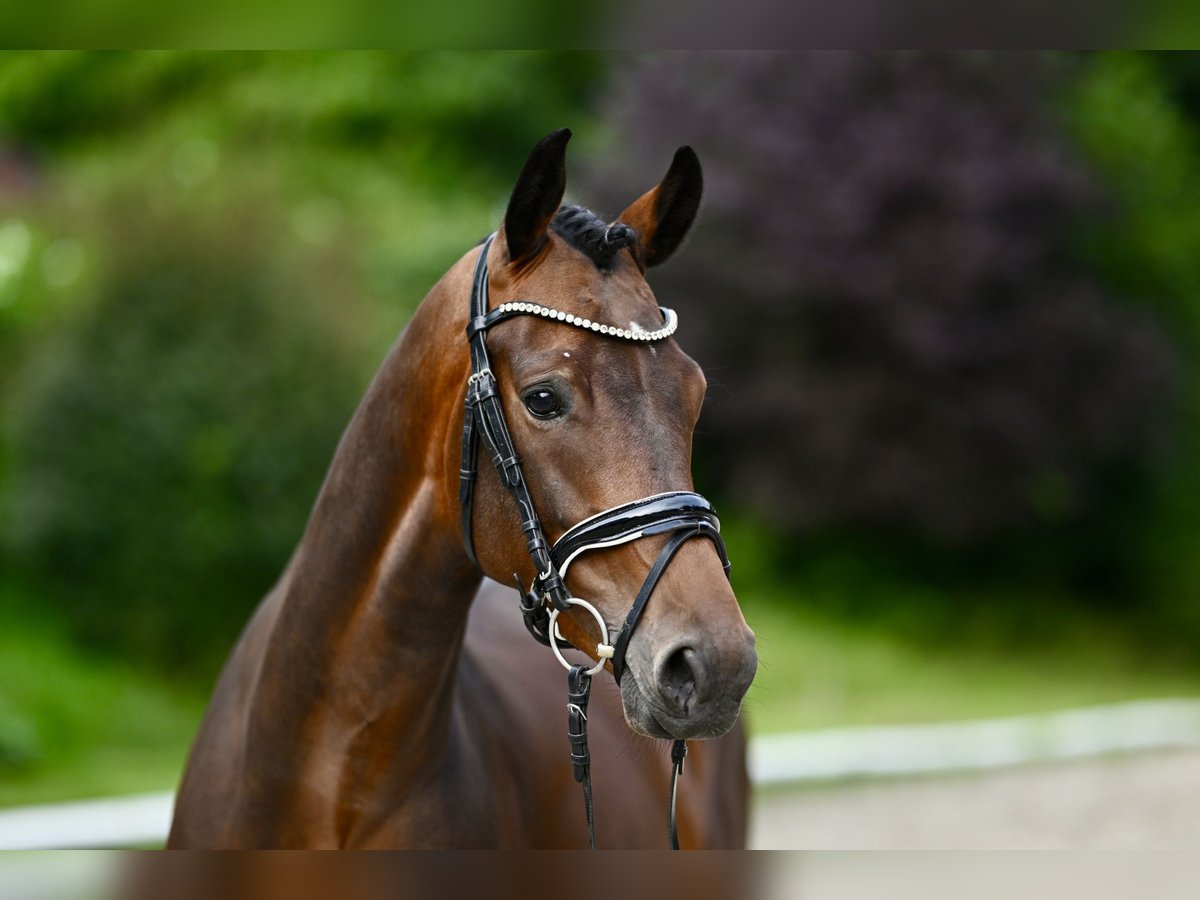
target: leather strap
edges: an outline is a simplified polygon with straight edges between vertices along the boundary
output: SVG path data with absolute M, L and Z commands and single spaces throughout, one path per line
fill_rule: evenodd
M 461 443 L 460 490 L 461 525 L 466 552 L 472 563 L 478 566 L 472 535 L 473 493 L 476 480 L 479 437 L 476 427 L 475 406 L 472 396 L 472 387 L 479 373 L 488 368 L 486 348 L 481 338 L 478 349 L 469 325 L 468 329 L 471 369 L 465 401 L 463 433 Z M 492 234 L 483 243 L 474 269 L 469 307 L 469 322 L 478 316 L 478 308 L 487 309 L 487 256 L 495 236 Z
M 556 566 L 564 576 L 573 558 L 588 550 L 614 546 L 648 535 L 660 534 L 699 523 L 709 525 L 714 533 L 719 533 L 720 523 L 711 504 L 700 495 L 689 491 L 676 491 L 655 495 L 611 508 L 577 523 L 555 542 L 551 555 Z
M 471 359 L 471 374 L 468 380 L 460 472 L 461 527 L 468 556 L 478 565 L 472 534 L 473 497 L 479 441 L 487 448 L 503 485 L 508 489 L 516 503 L 528 551 L 537 573 L 536 587 L 539 598 L 546 596 L 557 609 L 565 609 L 570 595 L 550 559 L 549 545 L 534 507 L 501 405 L 498 386 L 490 367 L 486 344 L 488 321 L 488 253 L 495 237 L 494 233 L 483 242 L 474 272 L 467 330 Z
M 680 850 L 677 826 L 677 789 L 679 776 L 683 773 L 685 760 L 688 750 L 685 740 L 675 740 L 672 745 L 671 753 L 672 761 L 672 772 L 668 804 L 668 833 L 669 849 L 674 850 Z
M 625 657 L 630 639 L 655 587 L 672 558 L 685 541 L 697 534 L 697 530 L 681 530 L 674 533 L 666 543 L 644 581 L 640 591 L 629 611 L 614 643 L 614 655 L 612 659 L 612 666 L 614 675 L 619 685 L 625 669 Z
M 585 665 L 573 665 L 568 672 L 568 736 L 572 751 L 571 756 L 574 778 L 583 788 L 590 849 L 596 850 L 592 788 L 590 774 L 591 762 L 587 736 L 587 710 L 591 686 L 591 678 Z

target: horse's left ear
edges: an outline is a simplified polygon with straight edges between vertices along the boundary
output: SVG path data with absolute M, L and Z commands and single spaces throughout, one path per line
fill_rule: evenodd
M 699 159 L 690 146 L 683 146 L 677 151 L 667 173 L 660 184 L 646 193 L 627 208 L 617 220 L 634 228 L 638 235 L 639 257 L 644 266 L 651 267 L 662 263 L 672 255 L 682 242 L 696 217 L 703 190 L 703 178 Z
M 547 241 L 547 227 L 562 201 L 566 183 L 565 157 L 567 144 L 571 136 L 571 130 L 563 128 L 546 136 L 534 146 L 523 168 L 508 204 L 503 231 L 511 262 L 518 263 L 529 259 L 537 254 Z

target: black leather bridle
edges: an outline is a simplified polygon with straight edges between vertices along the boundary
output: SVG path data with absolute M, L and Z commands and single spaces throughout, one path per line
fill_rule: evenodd
M 460 476 L 460 496 L 463 538 L 468 556 L 477 564 L 472 534 L 473 497 L 480 440 L 488 450 L 501 481 L 516 503 L 528 551 L 536 574 L 528 591 L 518 582 L 521 612 L 527 629 L 540 642 L 557 650 L 568 645 L 556 632 L 553 619 L 572 605 L 585 605 L 600 619 L 593 606 L 572 596 L 564 581 L 569 566 L 582 554 L 654 535 L 670 535 L 650 570 L 612 645 L 604 643 L 606 627 L 601 620 L 602 642 L 596 649 L 601 661 L 593 668 L 568 664 L 569 730 L 575 779 L 583 785 L 590 843 L 595 848 L 590 778 L 590 756 L 587 749 L 586 712 L 591 677 L 609 657 L 618 684 L 625 672 L 625 656 L 631 637 L 662 574 L 680 547 L 690 538 L 703 537 L 713 541 L 728 578 L 730 564 L 715 511 L 706 499 L 690 490 L 662 493 L 610 508 L 575 524 L 551 546 L 538 517 L 502 407 L 497 381 L 489 362 L 485 336 L 492 326 L 518 315 L 533 315 L 594 331 L 603 336 L 646 342 L 666 339 L 674 330 L 675 315 L 663 309 L 665 327 L 655 332 L 634 332 L 592 322 L 531 302 L 511 302 L 489 311 L 487 255 L 495 237 L 494 233 L 483 242 L 474 270 L 467 332 L 471 361 L 466 393 Z M 675 809 L 676 786 L 686 752 L 686 743 L 677 739 L 672 748 L 673 768 L 669 801 L 668 831 L 671 849 L 678 849 Z

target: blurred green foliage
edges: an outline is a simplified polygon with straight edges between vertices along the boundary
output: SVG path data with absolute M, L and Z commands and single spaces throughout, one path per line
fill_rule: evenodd
M 56 599 L 82 637 L 166 664 L 203 659 L 226 648 L 255 599 L 269 587 L 299 535 L 317 483 L 360 392 L 352 343 L 333 308 L 286 266 L 264 224 L 228 209 L 219 223 L 168 222 L 141 209 L 109 210 L 104 222 L 121 240 L 103 247 L 104 271 L 91 283 L 92 300 L 61 326 L 25 368 L 11 404 L 15 478 L 10 490 L 7 542 L 29 577 Z
M 4 575 L 61 612 L 80 640 L 173 670 L 211 674 L 297 541 L 338 437 L 387 345 L 437 276 L 495 221 L 532 136 L 577 118 L 601 70 L 594 56 L 545 53 L 60 53 L 0 56 L 0 401 L 4 410 L 0 474 L 0 551 Z
M 56 611 L 82 641 L 187 673 L 211 673 L 296 542 L 340 432 L 379 360 L 421 297 L 470 242 L 493 228 L 532 140 L 563 124 L 576 129 L 571 162 L 597 165 L 616 142 L 602 101 L 626 57 L 567 52 L 7 53 L 0 58 L 0 581 Z M 1200 70 L 1195 56 L 1106 53 L 1069 58 L 1069 89 L 1061 100 L 1081 155 L 1110 193 L 1108 215 L 1078 225 L 1078 253 L 1117 296 L 1146 310 L 1171 335 L 1183 364 L 1170 455 L 1106 498 L 1085 529 L 1046 524 L 964 550 L 845 529 L 806 535 L 801 543 L 764 531 L 754 590 L 934 643 L 976 637 L 1021 643 L 1034 625 L 1053 635 L 1107 607 L 1124 609 L 1136 641 L 1193 640 L 1200 629 L 1200 570 L 1192 547 L 1200 522 Z M 1065 504 L 1061 483 L 1038 483 L 1037 504 L 1051 510 Z M 19 721 L 0 753 L 25 754 Z M 757 527 L 733 517 L 731 529 L 752 535 Z M 0 707 L 0 731 L 20 714 Z M 723 509 L 736 509 L 737 497 L 716 497 Z M 702 146 L 705 135 L 671 135 Z M 639 184 L 657 175 L 637 167 Z
M 1126 506 L 1108 511 L 1103 542 L 1092 551 L 1111 559 L 1138 613 L 1154 626 L 1143 633 L 1193 646 L 1200 629 L 1200 445 L 1200 56 L 1194 53 L 1107 52 L 1090 57 L 1071 97 L 1070 113 L 1083 151 L 1101 173 L 1113 196 L 1109 215 L 1082 228 L 1081 247 L 1095 269 L 1125 297 L 1151 311 L 1163 323 L 1178 349 L 1179 390 L 1172 451 Z
M 34 802 L 54 802 L 108 794 L 162 789 L 175 783 L 204 707 L 205 691 L 192 687 L 169 686 L 159 678 L 149 677 L 142 661 L 114 660 L 111 654 L 83 653 L 59 622 L 33 615 L 0 633 L 0 806 Z M 12 602 L 11 592 L 0 588 L 0 602 Z
M 449 45 L 470 47 L 562 43 L 564 36 L 587 36 L 592 44 L 602 44 L 619 20 L 608 7 L 526 0 L 501 5 L 475 0 L 462 0 L 452 5 L 414 5 L 365 0 L 336 4 L 302 1 L 244 4 L 220 2 L 191 10 L 138 0 L 65 0 L 49 8 L 33 4 L 0 5 L 0 29 L 11 46 L 47 45 L 98 48 L 128 46 L 254 46 L 275 48 L 383 45 L 400 49 Z

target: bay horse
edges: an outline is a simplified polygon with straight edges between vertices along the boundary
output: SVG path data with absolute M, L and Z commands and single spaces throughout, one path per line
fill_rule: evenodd
M 560 654 L 558 637 L 585 651 L 568 651 L 572 677 L 604 665 L 623 679 L 605 680 L 586 715 L 595 783 L 596 841 L 601 848 L 661 848 L 667 846 L 665 740 L 695 740 L 678 800 L 679 841 L 684 848 L 733 848 L 745 845 L 748 788 L 740 705 L 756 669 L 754 641 L 729 583 L 716 515 L 691 488 L 691 438 L 707 385 L 700 369 L 671 338 L 678 317 L 659 308 L 643 274 L 673 254 L 693 222 L 703 189 L 700 164 L 691 148 L 680 148 L 665 178 L 610 223 L 579 207 L 563 206 L 568 129 L 540 140 L 521 169 L 499 232 L 461 258 L 431 289 L 390 351 L 339 443 L 301 541 L 276 585 L 261 602 L 227 662 L 191 752 L 178 794 L 169 848 L 574 848 L 587 846 L 587 828 L 563 730 L 563 673 L 552 653 L 530 641 L 521 620 Z M 497 468 L 475 465 L 479 433 Z M 561 556 L 567 532 L 575 536 L 571 559 Z M 527 595 L 499 586 L 514 576 Z

